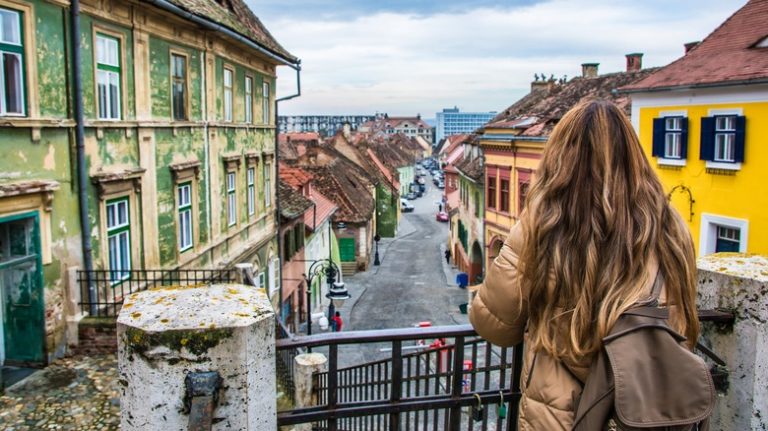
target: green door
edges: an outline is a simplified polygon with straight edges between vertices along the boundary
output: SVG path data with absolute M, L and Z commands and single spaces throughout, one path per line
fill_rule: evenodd
M 356 260 L 355 255 L 355 238 L 339 238 L 339 242 L 340 256 L 342 262 L 353 262 Z
M 0 349 L 0 359 L 4 359 L 4 363 L 17 364 L 44 363 L 44 317 L 42 279 L 38 221 L 37 214 L 3 219 L 0 219 L 0 301 L 2 301 L 2 349 Z

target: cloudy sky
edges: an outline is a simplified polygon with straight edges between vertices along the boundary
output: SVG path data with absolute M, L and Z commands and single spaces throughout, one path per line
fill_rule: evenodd
M 443 108 L 456 105 L 463 111 L 500 111 L 527 93 L 535 73 L 572 77 L 581 73 L 580 63 L 599 62 L 601 74 L 625 69 L 624 53 L 643 52 L 643 67 L 663 66 L 683 55 L 683 43 L 702 39 L 743 4 L 746 0 L 435 0 L 430 1 L 414 0 L 246 0 L 280 43 L 293 54 L 302 59 L 302 97 L 280 104 L 281 114 L 370 114 L 377 111 L 397 115 L 421 114 L 427 119 Z M 295 74 L 284 66 L 279 74 L 278 97 L 292 94 L 295 89 Z

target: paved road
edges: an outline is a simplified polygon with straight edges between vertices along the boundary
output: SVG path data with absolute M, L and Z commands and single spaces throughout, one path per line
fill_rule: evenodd
M 429 182 L 426 196 L 410 202 L 415 206 L 414 212 L 403 214 L 397 238 L 380 241 L 381 266 L 371 266 L 368 271 L 345 277 L 345 281 L 352 297 L 341 310 L 346 323 L 344 330 L 359 330 L 409 327 L 424 321 L 430 321 L 433 326 L 469 323 L 466 316 L 459 312 L 459 304 L 467 301 L 467 293 L 455 285 L 456 269 L 445 264 L 444 252 L 448 236 L 448 223 L 436 222 L 435 217 L 442 192 Z M 379 351 L 382 346 L 370 345 L 366 348 L 357 347 L 340 350 L 340 362 L 349 364 L 358 361 L 369 361 L 384 357 Z

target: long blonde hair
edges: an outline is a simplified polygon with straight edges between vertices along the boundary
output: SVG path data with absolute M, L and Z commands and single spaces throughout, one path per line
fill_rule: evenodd
M 676 305 L 670 319 L 671 326 L 687 337 L 691 348 L 698 337 L 699 325 L 696 309 L 695 260 L 693 243 L 688 229 L 667 201 L 661 184 L 645 156 L 638 139 L 625 115 L 611 102 L 593 100 L 580 103 L 565 114 L 551 135 L 527 199 L 527 209 L 521 218 L 524 242 L 519 261 L 523 291 L 528 292 L 529 334 L 533 347 L 543 349 L 558 359 L 578 364 L 591 357 L 601 346 L 601 341 L 609 332 L 621 313 L 646 296 L 654 274 L 648 274 L 648 264 L 656 259 L 664 280 L 667 302 Z

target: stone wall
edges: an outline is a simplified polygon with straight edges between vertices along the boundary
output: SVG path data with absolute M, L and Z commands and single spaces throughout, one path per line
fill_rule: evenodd
M 725 326 L 708 323 L 702 324 L 701 342 L 710 347 L 727 363 L 729 371 L 729 386 L 725 394 L 720 394 L 713 416 L 712 429 L 727 431 L 768 429 L 768 340 L 768 258 L 762 256 L 727 253 L 704 256 L 698 262 L 698 307 L 705 309 L 726 309 L 734 312 L 736 320 L 733 326 Z
M 75 353 L 84 355 L 107 354 L 115 354 L 117 351 L 117 338 L 116 317 L 108 318 L 86 317 L 80 321 L 78 327 L 79 343 L 74 349 Z

